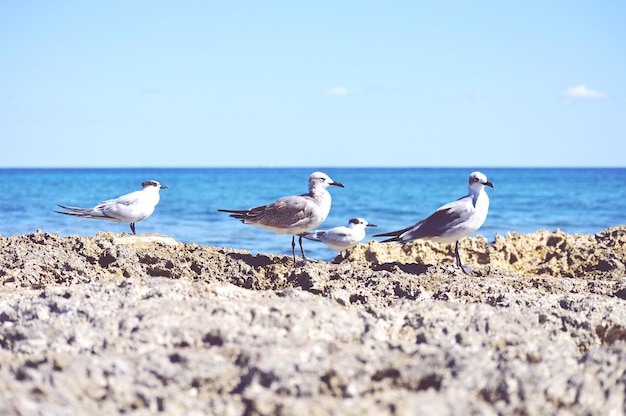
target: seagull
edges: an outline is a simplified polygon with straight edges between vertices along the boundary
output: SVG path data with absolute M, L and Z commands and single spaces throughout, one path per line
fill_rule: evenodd
M 349 220 L 348 226 L 340 226 L 326 230 L 321 230 L 303 233 L 302 237 L 310 240 L 322 242 L 332 249 L 340 252 L 351 248 L 355 246 L 364 239 L 366 234 L 365 229 L 367 227 L 377 227 L 377 225 L 368 223 L 364 218 L 354 218 Z
M 332 186 L 345 187 L 341 183 L 333 181 L 329 176 L 322 172 L 314 172 L 309 176 L 308 183 L 309 192 L 305 194 L 283 197 L 272 203 L 245 210 L 236 210 L 218 209 L 219 212 L 231 213 L 230 217 L 236 218 L 245 224 L 256 226 L 280 234 L 292 234 L 292 252 L 295 265 L 295 235 L 299 235 L 299 243 L 303 258 L 306 262 L 306 258 L 302 243 L 302 233 L 315 228 L 324 222 L 330 211 L 332 198 L 326 188 Z
M 459 240 L 478 230 L 483 224 L 487 217 L 489 205 L 489 198 L 484 189 L 486 185 L 494 189 L 494 186 L 483 173 L 477 171 L 470 174 L 468 184 L 468 194 L 454 201 L 442 206 L 429 216 L 406 228 L 398 231 L 374 235 L 374 237 L 393 237 L 381 242 L 398 242 L 402 244 L 419 239 L 431 240 L 436 242 L 447 243 L 455 242 L 455 251 L 456 265 L 462 269 L 464 273 L 471 274 L 471 266 L 462 264 L 459 253 Z
M 142 190 L 136 191 L 119 197 L 115 199 L 107 200 L 102 202 L 93 208 L 81 208 L 59 205 L 58 206 L 70 212 L 54 211 L 60 214 L 93 219 L 106 220 L 116 222 L 129 222 L 133 236 L 136 234 L 135 223 L 148 218 L 154 211 L 160 199 L 159 191 L 168 187 L 154 180 L 149 180 L 142 183 Z

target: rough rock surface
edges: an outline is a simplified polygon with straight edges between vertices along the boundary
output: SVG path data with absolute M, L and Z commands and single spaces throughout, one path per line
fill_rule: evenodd
M 290 257 L 179 243 L 167 237 L 154 235 L 131 236 L 103 233 L 90 237 L 68 237 L 39 233 L 0 238 L 0 414 L 171 414 L 270 415 L 501 414 L 618 415 L 626 413 L 626 225 L 594 235 L 568 235 L 558 231 L 498 236 L 491 244 L 481 237 L 462 240 L 462 258 L 473 265 L 474 275 L 464 275 L 454 267 L 451 247 L 423 241 L 401 246 L 369 242 L 330 262 L 309 262 L 294 268 Z

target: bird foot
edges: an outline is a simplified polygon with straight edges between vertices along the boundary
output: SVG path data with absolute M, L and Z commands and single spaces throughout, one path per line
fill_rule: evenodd
M 318 260 L 307 258 L 309 257 L 304 257 L 300 260 L 294 260 L 294 268 L 297 268 L 298 266 L 303 267 L 308 263 L 318 263 Z
M 468 275 L 472 275 L 472 269 L 471 265 L 467 264 L 460 264 L 459 266 L 464 273 Z

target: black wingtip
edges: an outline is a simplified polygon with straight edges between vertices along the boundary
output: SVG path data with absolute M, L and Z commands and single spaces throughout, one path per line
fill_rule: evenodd
M 390 233 L 386 233 L 374 234 L 373 237 L 392 237 L 385 240 L 380 241 L 381 243 L 394 242 L 400 242 L 402 241 L 399 236 L 400 234 L 396 232 L 388 232 Z

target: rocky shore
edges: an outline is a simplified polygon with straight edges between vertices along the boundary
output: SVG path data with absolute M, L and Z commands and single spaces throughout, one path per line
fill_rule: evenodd
M 470 277 L 454 267 L 451 247 L 423 241 L 401 246 L 368 242 L 329 262 L 308 262 L 294 267 L 290 255 L 258 254 L 224 248 L 179 243 L 166 236 L 98 234 L 90 237 L 61 237 L 44 232 L 0 238 L 0 414 L 47 415 L 101 414 L 332 415 L 459 415 L 463 414 L 590 415 L 620 415 L 626 413 L 626 225 L 591 235 L 569 235 L 558 231 L 498 236 L 491 243 L 481 236 L 462 240 L 462 258 L 474 268 Z

